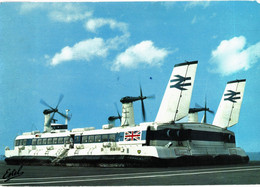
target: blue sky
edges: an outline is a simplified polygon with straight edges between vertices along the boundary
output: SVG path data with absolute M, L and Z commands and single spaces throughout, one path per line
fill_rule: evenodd
M 69 124 L 69 129 L 94 126 L 98 128 L 107 123 L 107 118 L 111 115 L 116 115 L 115 102 L 121 111 L 120 97 L 128 96 L 139 96 L 139 82 L 142 86 L 144 95 L 150 95 L 155 94 L 155 99 L 145 100 L 146 113 L 147 121 L 154 121 L 168 80 L 174 64 L 195 60 L 199 61 L 191 103 L 192 108 L 196 103 L 203 105 L 206 96 L 210 109 L 216 111 L 224 90 L 227 81 L 238 79 L 247 79 L 246 87 L 240 115 L 239 123 L 229 129 L 236 133 L 237 146 L 241 147 L 248 151 L 260 151 L 260 138 L 258 134 L 260 127 L 258 123 L 260 87 L 258 81 L 260 77 L 260 37 L 260 5 L 256 2 L 134 2 L 122 3 L 118 2 L 106 3 L 0 3 L 0 88 L 1 92 L 0 103 L 0 154 L 4 153 L 5 146 L 13 147 L 13 141 L 15 137 L 23 132 L 35 130 L 43 130 L 44 117 L 42 111 L 47 108 L 40 103 L 41 98 L 51 105 L 55 107 L 60 94 L 64 94 L 64 98 L 58 110 L 65 113 L 65 109 L 70 109 L 72 118 Z M 135 102 L 134 107 L 136 124 L 142 122 L 141 103 Z M 212 123 L 214 115 L 208 114 L 208 122 Z M 64 119 L 56 115 L 59 123 L 64 123 Z

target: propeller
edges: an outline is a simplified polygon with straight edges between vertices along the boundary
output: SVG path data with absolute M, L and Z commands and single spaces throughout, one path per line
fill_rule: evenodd
M 154 95 L 148 96 L 143 96 L 141 85 L 140 86 L 140 96 L 136 97 L 127 96 L 120 99 L 120 102 L 123 103 L 131 103 L 136 101 L 141 100 L 141 105 L 142 111 L 143 121 L 147 120 L 146 119 L 145 109 L 143 100 L 148 99 L 155 98 L 155 96 Z
M 52 116 L 49 119 L 47 123 L 47 124 L 51 124 L 49 123 L 53 120 L 55 113 L 57 113 L 61 115 L 61 116 L 68 119 L 69 121 L 70 119 L 70 117 L 58 111 L 58 107 L 62 100 L 64 96 L 62 93 L 59 98 L 58 102 L 55 108 L 54 108 L 49 105 L 43 100 L 41 98 L 40 103 L 48 107 L 49 108 L 51 109 L 47 109 L 42 112 L 45 114 L 51 114 L 52 112 Z
M 143 97 L 141 85 L 140 86 L 140 95 L 141 105 L 142 111 L 143 121 L 146 121 L 146 116 L 144 102 L 143 100 L 147 98 L 148 97 Z
M 154 95 L 148 96 L 143 96 L 141 84 L 140 86 L 140 96 L 139 96 L 141 101 L 141 105 L 142 111 L 143 121 L 146 121 L 146 114 L 145 110 L 144 101 L 142 100 L 147 99 L 152 99 L 156 97 Z
M 108 121 L 111 122 L 115 121 L 113 120 L 119 119 L 121 124 L 121 115 L 120 114 L 116 103 L 114 103 L 115 107 L 117 111 L 118 116 L 117 114 L 117 116 L 112 116 L 108 117 Z
M 207 117 L 206 112 L 208 112 L 212 114 L 214 114 L 214 111 L 210 110 L 207 106 L 207 100 L 205 96 L 205 103 L 204 107 L 200 106 L 199 104 L 195 103 L 195 106 L 199 108 L 196 108 L 201 111 L 204 111 L 204 114 L 203 123 L 207 123 Z

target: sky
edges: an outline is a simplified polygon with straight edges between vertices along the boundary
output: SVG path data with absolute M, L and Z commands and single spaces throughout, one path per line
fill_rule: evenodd
M 26 132 L 37 130 L 43 131 L 44 118 L 43 111 L 47 107 L 40 103 L 41 98 L 51 106 L 56 107 L 60 94 L 65 95 L 59 107 L 59 111 L 64 113 L 67 108 L 72 116 L 68 129 L 88 127 L 102 128 L 102 124 L 108 124 L 107 117 L 117 114 L 115 103 L 121 112 L 120 99 L 125 96 L 139 96 L 139 85 L 141 85 L 144 95 L 155 95 L 154 99 L 145 100 L 146 121 L 151 122 L 155 120 L 165 89 L 174 65 L 182 62 L 199 60 L 190 107 L 195 107 L 196 103 L 203 106 L 206 98 L 208 107 L 216 112 L 227 82 L 238 79 L 247 79 L 244 97 L 240 113 L 239 123 L 228 129 L 235 132 L 237 146 L 248 152 L 260 152 L 260 128 L 258 116 L 260 112 L 260 87 L 259 83 L 260 77 L 260 4 L 254 1 L 222 2 L 204 1 L 200 2 L 118 2 L 44 3 L 0 3 L 0 88 L 1 92 L 0 103 L 0 154 L 4 154 L 4 150 L 6 146 L 13 148 L 13 143 L 16 136 Z M 135 124 L 142 123 L 141 102 L 134 102 Z M 64 119 L 57 114 L 55 116 L 59 123 L 64 123 Z M 212 123 L 214 115 L 208 114 L 208 123 Z M 203 114 L 199 114 L 200 120 Z

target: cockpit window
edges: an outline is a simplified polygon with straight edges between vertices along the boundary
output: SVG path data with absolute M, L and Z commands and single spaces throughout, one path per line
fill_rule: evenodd
M 20 140 L 15 140 L 15 146 L 19 146 Z

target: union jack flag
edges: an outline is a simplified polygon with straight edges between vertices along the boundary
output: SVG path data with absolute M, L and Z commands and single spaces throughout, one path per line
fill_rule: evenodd
M 125 141 L 137 141 L 141 140 L 141 131 L 129 131 L 125 132 Z

